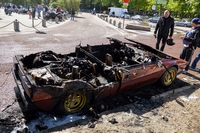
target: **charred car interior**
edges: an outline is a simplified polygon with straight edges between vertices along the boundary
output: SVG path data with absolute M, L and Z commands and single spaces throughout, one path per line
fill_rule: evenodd
M 108 38 L 110 43 L 108 44 L 96 45 L 92 46 L 90 45 L 85 46 L 77 45 L 74 52 L 67 54 L 58 54 L 52 51 L 44 51 L 32 54 L 26 56 L 22 55 L 16 55 L 14 58 L 14 66 L 12 67 L 12 71 L 19 90 L 20 90 L 22 98 L 26 106 L 30 104 L 27 99 L 27 98 L 40 109 L 49 111 L 55 108 L 62 114 L 78 112 L 87 105 L 97 100 L 110 95 L 152 83 L 159 82 L 161 86 L 167 87 L 173 83 L 176 77 L 177 72 L 185 68 L 187 64 L 187 62 L 181 59 L 171 56 L 144 44 L 128 39 L 126 43 L 113 38 Z
M 91 83 L 93 79 L 98 83 L 94 83 L 90 85 L 97 86 L 117 80 L 115 73 L 115 67 L 119 69 L 121 68 L 128 70 L 131 65 L 136 65 L 144 63 L 151 63 L 155 62 L 157 58 L 149 53 L 140 49 L 136 47 L 131 47 L 129 44 L 111 43 L 111 47 L 108 45 L 103 45 L 103 47 L 93 47 L 95 50 L 91 49 L 91 46 L 87 45 L 87 49 L 85 49 L 80 46 L 76 46 L 76 53 L 69 54 L 65 56 L 66 55 L 60 55 L 55 53 L 51 51 L 47 51 L 30 55 L 25 57 L 22 62 L 27 69 L 27 71 L 35 80 L 35 85 L 57 85 L 61 84 L 63 80 L 76 79 L 80 79 Z

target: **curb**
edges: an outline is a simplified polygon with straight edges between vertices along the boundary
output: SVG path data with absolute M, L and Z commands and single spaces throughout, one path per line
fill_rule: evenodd
M 109 18 L 109 16 L 104 14 L 98 14 L 97 16 L 101 19 L 109 23 L 110 24 L 111 24 L 118 27 L 119 28 L 123 29 L 138 30 L 147 31 L 151 31 L 151 28 L 155 28 L 155 27 L 153 24 L 149 24 L 149 26 L 145 26 L 134 24 L 136 25 L 132 24 L 126 24 L 125 28 L 123 28 L 122 24 L 123 23 L 119 21 L 119 22 L 115 20 L 119 18 Z M 188 26 L 188 29 L 185 29 L 181 27 L 176 27 L 175 25 L 174 29 L 177 31 L 188 32 L 189 28 Z

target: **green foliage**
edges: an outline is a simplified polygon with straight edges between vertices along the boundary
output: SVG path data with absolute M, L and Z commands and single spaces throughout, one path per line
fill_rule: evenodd
M 50 0 L 41 0 L 41 3 L 45 4 L 43 5 L 48 5 L 50 2 Z
M 61 9 L 71 11 L 72 9 L 72 7 L 75 11 L 79 11 L 79 7 L 80 7 L 81 0 L 57 0 L 57 4 L 58 2 L 57 7 L 58 5 Z
M 134 16 L 139 10 L 144 10 L 144 11 L 148 10 L 149 6 L 150 6 L 150 2 L 147 0 L 130 0 L 128 7 L 128 10 L 134 12 Z
M 58 7 L 58 3 L 56 2 L 51 2 L 50 5 L 52 8 L 57 8 Z

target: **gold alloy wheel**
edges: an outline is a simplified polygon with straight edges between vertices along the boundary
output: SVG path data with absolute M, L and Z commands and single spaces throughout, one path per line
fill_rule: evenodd
M 169 70 L 169 72 L 167 72 L 164 78 L 164 84 L 167 86 L 171 84 L 174 80 L 176 76 L 176 71 L 174 69 L 170 69 L 172 70 Z M 170 74 L 171 74 L 171 75 L 170 76 Z
M 65 108 L 66 112 L 71 113 L 75 113 L 79 111 L 85 106 L 86 102 L 86 97 L 83 93 L 79 92 L 74 92 L 76 93 L 72 93 L 65 99 L 64 104 L 64 110 Z

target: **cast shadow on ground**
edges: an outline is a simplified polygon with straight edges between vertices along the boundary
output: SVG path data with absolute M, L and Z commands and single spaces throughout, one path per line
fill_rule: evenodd
M 63 130 L 67 128 L 83 125 L 88 125 L 88 128 L 93 128 L 91 127 L 95 126 L 95 121 L 99 121 L 97 120 L 103 115 L 120 112 L 124 112 L 136 114 L 137 116 L 141 116 L 146 113 L 151 111 L 155 113 L 154 109 L 160 107 L 165 103 L 175 100 L 180 106 L 184 106 L 184 105 L 181 101 L 177 100 L 178 97 L 183 96 L 183 93 L 176 93 L 176 90 L 178 90 L 183 87 L 187 86 L 191 88 L 184 90 L 184 96 L 188 96 L 192 94 L 193 92 L 199 88 L 200 88 L 200 85 L 198 84 L 191 86 L 190 84 L 179 79 L 175 79 L 177 80 L 169 87 L 164 89 L 165 88 L 160 88 L 158 85 L 154 84 L 144 87 L 136 89 L 123 93 L 117 94 L 113 96 L 109 97 L 97 102 L 92 106 L 93 110 L 90 114 L 87 119 L 81 120 L 80 120 L 63 125 L 47 130 L 50 131 L 59 131 Z M 166 92 L 171 92 L 165 97 L 160 97 L 157 99 L 152 99 L 153 96 L 158 95 L 165 93 Z
M 199 80 L 200 80 L 200 77 L 194 76 L 197 74 L 186 73 L 185 75 L 189 76 L 194 79 Z M 193 71 L 196 72 L 198 71 Z M 199 71 L 198 73 L 200 73 Z
M 176 90 L 182 87 L 187 86 L 191 86 L 191 88 L 186 90 L 184 94 L 184 96 L 188 96 L 191 94 L 200 87 L 200 85 L 196 85 L 192 86 L 190 84 L 179 79 L 176 79 L 175 83 L 173 84 L 169 87 L 165 89 L 164 88 L 160 88 L 158 85 L 154 84 L 144 87 L 131 90 L 124 93 L 121 93 L 111 96 L 100 101 L 95 102 L 92 107 L 94 111 L 89 111 L 89 106 L 87 111 L 86 109 L 78 114 L 87 116 L 86 119 L 81 119 L 71 122 L 69 122 L 63 125 L 64 124 L 51 128 L 51 127 L 36 125 L 34 126 L 39 130 L 37 131 L 46 132 L 60 131 L 67 128 L 74 127 L 82 125 L 87 125 L 89 129 L 90 128 L 94 128 L 96 123 L 99 119 L 103 115 L 120 112 L 132 113 L 138 115 L 136 116 L 141 116 L 146 113 L 151 111 L 152 112 L 156 114 L 157 113 L 154 109 L 160 107 L 165 103 L 169 101 L 176 100 L 176 101 L 180 106 L 184 106 L 184 105 L 181 101 L 177 100 L 178 97 L 183 95 L 181 94 L 182 93 L 173 95 L 173 89 L 176 93 Z M 33 107 L 27 110 L 24 105 L 24 104 L 20 98 L 19 92 L 16 86 L 14 89 L 18 104 L 20 107 L 24 117 L 23 117 L 26 121 L 26 123 L 39 118 L 39 114 L 41 112 Z M 151 97 L 157 95 L 165 93 L 163 92 L 168 92 L 171 91 L 171 95 L 166 98 L 151 99 Z M 55 116 L 53 113 L 49 113 L 50 115 Z M 113 120 L 109 120 L 110 123 Z M 14 124 L 13 127 L 15 126 Z
M 36 33 L 41 34 L 46 34 L 46 32 L 41 31 L 35 28 L 33 29 L 36 29 Z
M 85 19 L 85 17 L 76 16 L 75 18 L 78 18 Z

